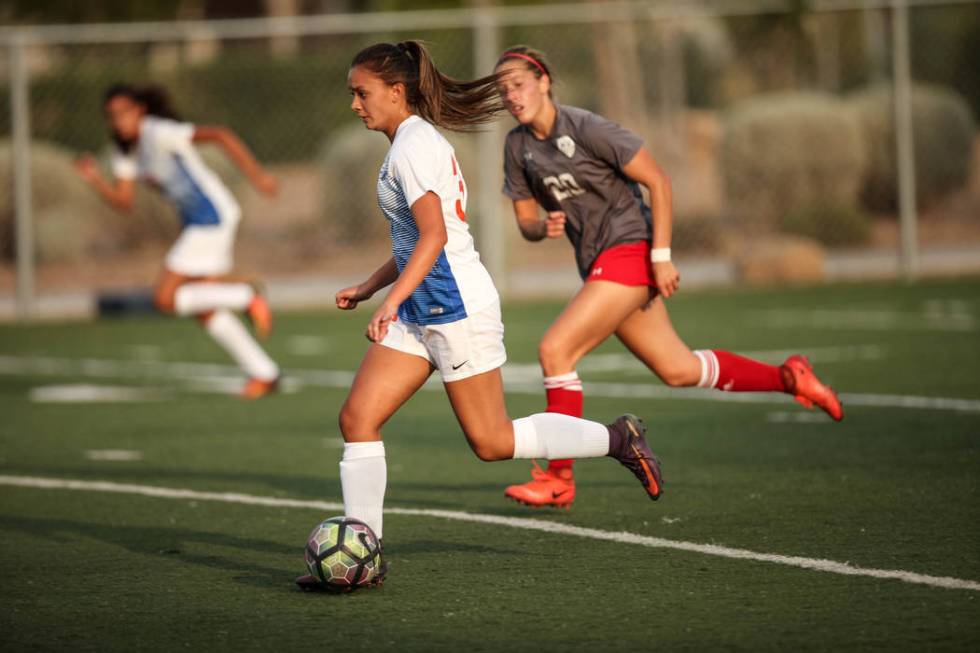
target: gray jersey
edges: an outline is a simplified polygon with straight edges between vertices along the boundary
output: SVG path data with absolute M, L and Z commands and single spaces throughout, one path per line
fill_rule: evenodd
M 600 253 L 616 245 L 651 239 L 651 212 L 643 201 L 639 186 L 623 174 L 622 169 L 640 150 L 643 142 L 635 133 L 585 109 L 556 105 L 557 113 L 552 132 L 546 140 L 537 140 L 528 127 L 520 125 L 509 132 L 505 142 L 504 183 L 503 192 L 513 200 L 534 198 L 546 211 L 564 211 L 566 215 L 566 233 L 575 248 L 577 265 L 583 279 Z

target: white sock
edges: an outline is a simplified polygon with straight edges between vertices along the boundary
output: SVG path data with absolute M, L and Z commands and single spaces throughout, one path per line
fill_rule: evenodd
M 570 391 L 576 391 L 581 392 L 583 389 L 581 381 L 576 371 L 573 371 L 565 374 L 553 376 L 547 376 L 543 379 L 545 390 L 563 389 Z
M 514 459 L 538 458 L 551 459 L 588 458 L 606 456 L 609 451 L 610 438 L 608 429 L 605 425 L 575 417 L 556 413 L 540 413 L 514 420 Z
M 251 284 L 243 283 L 193 282 L 180 285 L 175 293 L 174 302 L 175 313 L 182 316 L 193 315 L 216 309 L 228 309 L 236 311 L 246 310 L 255 294 Z
M 228 310 L 216 310 L 206 322 L 205 327 L 207 331 L 218 344 L 229 353 L 249 377 L 267 381 L 273 380 L 279 376 L 280 371 L 278 366 L 259 345 L 249 333 L 240 320 Z
M 711 350 L 697 350 L 693 352 L 697 357 L 701 364 L 701 374 L 697 387 L 704 388 L 713 388 L 717 386 L 720 370 L 720 366 L 716 354 Z
M 345 443 L 343 457 L 340 463 L 340 474 L 344 504 L 345 515 L 363 521 L 372 529 L 379 539 L 383 537 L 382 530 L 383 523 L 382 516 L 387 473 L 384 445 L 382 441 Z

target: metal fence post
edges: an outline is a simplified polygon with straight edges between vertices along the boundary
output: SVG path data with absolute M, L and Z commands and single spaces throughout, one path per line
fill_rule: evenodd
M 25 43 L 20 39 L 15 37 L 10 40 L 10 87 L 12 147 L 12 169 L 16 238 L 16 303 L 18 320 L 28 320 L 33 317 L 35 296 L 35 267 L 34 230 L 31 191 L 32 187 L 31 176 L 29 94 L 29 76 L 24 59 Z
M 893 0 L 891 22 L 893 42 L 893 90 L 896 143 L 896 157 L 900 230 L 899 266 L 901 275 L 908 281 L 916 280 L 918 270 L 918 249 L 916 191 L 911 95 L 910 51 L 907 0 Z
M 499 292 L 505 296 L 508 288 L 505 233 L 499 212 L 502 177 L 500 158 L 500 125 L 495 122 L 477 134 L 477 165 L 472 169 L 479 171 L 480 179 L 477 198 L 479 247 L 481 258 L 492 277 Z M 487 75 L 492 71 L 499 51 L 499 26 L 492 12 L 481 8 L 474 11 L 474 53 L 475 77 Z

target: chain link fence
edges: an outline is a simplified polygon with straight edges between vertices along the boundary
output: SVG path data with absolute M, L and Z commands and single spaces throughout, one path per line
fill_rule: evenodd
M 12 306 L 17 283 L 15 179 L 29 164 L 34 261 L 20 272 L 34 274 L 32 296 L 150 285 L 179 226 L 171 206 L 143 187 L 133 215 L 120 215 L 105 206 L 73 172 L 73 158 L 93 151 L 106 167 L 110 142 L 102 113 L 102 93 L 112 82 L 151 83 L 166 88 L 184 120 L 230 126 L 281 181 L 277 199 L 260 197 L 217 150 L 203 152 L 245 209 L 236 258 L 244 272 L 280 279 L 314 275 L 355 276 L 370 270 L 387 256 L 387 226 L 376 206 L 374 180 L 388 144 L 381 134 L 366 131 L 350 110 L 345 78 L 352 54 L 372 42 L 422 38 L 443 71 L 462 78 L 488 74 L 501 48 L 523 42 L 547 52 L 556 72 L 557 101 L 597 111 L 641 133 L 652 153 L 672 177 L 675 202 L 675 250 L 682 270 L 709 283 L 814 281 L 830 277 L 895 275 L 900 244 L 893 2 L 756 2 L 610 3 L 312 17 L 296 22 L 274 20 L 13 30 L 0 34 L 0 201 L 0 300 Z M 980 114 L 980 79 L 976 74 L 976 52 L 980 50 L 980 2 L 923 2 L 910 2 L 911 114 L 917 232 L 912 232 L 927 264 L 929 253 L 958 251 L 967 268 L 980 245 L 977 118 Z M 512 124 L 505 118 L 487 134 L 451 135 L 469 185 L 471 221 L 481 250 L 501 286 L 520 293 L 574 282 L 574 264 L 568 243 L 522 243 L 500 190 L 503 136 Z M 12 147 L 18 59 L 26 79 L 30 158 Z

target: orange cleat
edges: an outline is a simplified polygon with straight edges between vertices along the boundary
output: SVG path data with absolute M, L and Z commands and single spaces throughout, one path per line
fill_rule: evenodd
M 780 368 L 787 391 L 801 404 L 807 408 L 818 406 L 836 421 L 841 421 L 843 417 L 842 405 L 835 391 L 820 381 L 813 372 L 813 368 L 806 357 L 801 355 L 795 355 L 788 358 Z
M 274 392 L 278 391 L 281 377 L 278 377 L 272 380 L 264 380 L 256 378 L 250 378 L 246 383 L 241 393 L 241 397 L 248 400 L 253 400 L 261 398 Z
M 271 333 L 272 329 L 272 313 L 265 295 L 256 288 L 256 293 L 246 310 L 247 315 L 251 321 L 255 329 L 258 336 L 262 339 L 267 339 Z
M 526 483 L 512 485 L 506 488 L 505 496 L 518 502 L 533 507 L 551 506 L 569 508 L 574 500 L 575 496 L 575 486 L 572 469 L 567 468 L 554 471 L 541 468 L 535 460 L 532 472 L 532 480 Z

